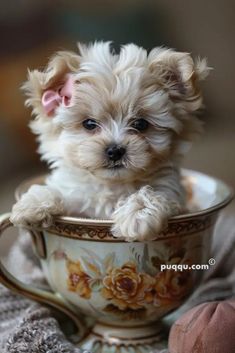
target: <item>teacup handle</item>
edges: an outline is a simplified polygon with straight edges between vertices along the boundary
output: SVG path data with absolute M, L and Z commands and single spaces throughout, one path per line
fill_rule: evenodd
M 59 294 L 33 287 L 20 281 L 7 271 L 0 258 L 0 282 L 5 286 L 14 292 L 39 302 L 53 307 L 60 310 L 73 320 L 78 329 L 78 333 L 81 339 L 86 335 L 87 331 L 85 322 L 82 319 L 78 318 L 76 314 L 70 306 Z M 10 213 L 7 213 L 0 216 L 0 237 L 6 229 L 13 226 L 10 220 Z

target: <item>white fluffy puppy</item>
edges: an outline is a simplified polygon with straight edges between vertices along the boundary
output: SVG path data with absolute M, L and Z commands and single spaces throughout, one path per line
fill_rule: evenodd
M 44 72 L 36 70 L 29 72 L 29 76 L 24 88 L 28 96 L 26 104 L 33 107 L 33 113 L 36 117 L 30 124 L 32 131 L 38 135 L 39 149 L 42 159 L 48 162 L 52 170 L 44 186 L 33 185 L 13 207 L 11 221 L 16 225 L 24 226 L 30 224 L 40 223 L 46 226 L 51 224 L 54 215 L 69 215 L 102 218 L 110 218 L 114 219 L 113 234 L 129 241 L 151 239 L 166 226 L 169 217 L 176 215 L 183 211 L 185 206 L 185 194 L 180 182 L 179 166 L 180 160 L 192 138 L 200 129 L 200 124 L 194 114 L 203 105 L 198 83 L 209 73 L 205 60 L 194 62 L 188 53 L 182 53 L 163 48 L 154 48 L 148 55 L 146 50 L 133 44 L 124 45 L 117 55 L 110 48 L 110 42 L 97 42 L 88 46 L 79 45 L 79 53 L 59 52 L 50 61 Z

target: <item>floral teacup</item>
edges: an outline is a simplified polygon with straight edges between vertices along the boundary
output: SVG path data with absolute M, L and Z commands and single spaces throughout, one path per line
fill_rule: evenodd
M 0 278 L 1 282 L 18 293 L 58 308 L 62 310 L 75 320 L 80 330 L 81 335 L 85 334 L 85 326 L 81 319 L 83 313 L 87 316 L 95 319 L 96 323 L 81 344 L 85 348 L 95 352 L 118 352 L 121 346 L 123 352 L 147 352 L 152 347 L 157 347 L 159 338 L 158 334 L 160 326 L 157 322 L 168 313 L 180 306 L 193 291 L 198 283 L 202 274 L 201 265 L 208 269 L 211 235 L 218 215 L 218 211 L 227 205 L 231 199 L 231 190 L 221 181 L 194 171 L 182 170 L 184 178 L 191 191 L 190 203 L 198 205 L 198 211 L 178 216 L 171 219 L 166 230 L 160 234 L 156 234 L 156 240 L 148 242 L 136 242 L 130 243 L 114 238 L 109 230 L 113 221 L 66 217 L 55 218 L 54 225 L 47 229 L 29 229 L 34 241 L 36 252 L 41 262 L 42 267 L 53 293 L 34 288 L 20 282 L 9 274 L 2 264 L 0 270 Z M 21 185 L 18 191 L 18 196 L 27 190 L 32 183 L 36 183 L 40 181 L 34 179 Z M 11 225 L 8 214 L 1 217 L 1 231 Z

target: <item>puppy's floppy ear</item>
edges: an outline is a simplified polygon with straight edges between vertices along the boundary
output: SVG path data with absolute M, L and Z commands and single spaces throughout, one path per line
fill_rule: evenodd
M 63 51 L 65 52 L 59 52 L 49 61 L 48 65 L 44 71 L 33 70 L 28 72 L 28 80 L 22 87 L 26 94 L 29 98 L 26 101 L 26 105 L 33 107 L 33 113 L 38 116 L 53 116 L 57 107 L 60 105 L 68 106 L 72 97 L 73 85 L 73 74 L 78 72 L 80 63 L 80 56 L 71 52 Z
M 207 63 L 205 59 L 194 62 L 189 53 L 185 53 L 177 52 L 170 49 L 160 48 L 154 48 L 149 54 L 148 58 L 150 71 L 153 72 L 158 83 L 164 87 L 169 93 L 169 97 L 176 102 L 181 101 L 189 102 L 193 103 L 198 101 L 198 104 L 192 105 L 187 105 L 190 111 L 194 111 L 200 108 L 200 103 L 198 100 L 200 97 L 200 92 L 198 82 L 204 79 L 208 74 L 210 69 L 207 67 Z

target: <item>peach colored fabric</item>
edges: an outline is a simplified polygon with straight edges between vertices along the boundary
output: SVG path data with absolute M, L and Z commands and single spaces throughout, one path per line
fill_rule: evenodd
M 169 339 L 169 353 L 235 353 L 235 299 L 229 300 L 204 303 L 195 307 L 188 311 L 175 322 L 171 329 Z

